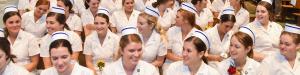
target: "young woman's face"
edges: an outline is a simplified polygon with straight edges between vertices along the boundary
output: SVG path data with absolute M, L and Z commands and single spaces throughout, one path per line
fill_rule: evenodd
M 201 0 L 203 1 L 197 4 L 196 3 L 196 8 L 197 6 L 201 8 L 206 8 L 207 4 L 207 0 Z
M 264 7 L 260 5 L 259 4 L 256 8 L 256 20 L 257 20 L 261 23 L 265 23 L 269 22 L 269 16 L 270 18 L 268 10 Z
M 69 12 L 69 7 L 64 4 L 64 2 L 63 2 L 60 0 L 61 1 L 57 1 L 57 6 L 64 8 L 65 12 Z
M 141 57 L 143 53 L 142 49 L 142 45 L 143 44 L 139 43 L 132 42 L 128 44 L 123 50 L 124 51 L 121 51 L 122 56 L 123 60 L 123 62 L 127 63 L 129 65 L 137 65 L 139 60 L 140 60 Z
M 59 31 L 63 30 L 64 26 L 64 24 L 60 24 L 55 18 L 55 16 L 49 16 L 51 17 L 47 17 L 46 21 L 46 25 L 48 33 L 49 34 L 51 34 L 57 31 Z
M 181 27 L 183 24 L 184 26 L 184 21 L 186 21 L 183 17 L 181 12 L 177 12 L 175 20 L 176 21 L 175 24 L 176 26 Z
M 49 5 L 40 5 L 36 7 L 35 6 L 35 11 L 34 12 L 35 16 L 40 17 L 44 14 L 46 14 L 49 8 Z
M 10 17 L 6 20 L 5 24 L 5 28 L 6 27 L 9 33 L 18 33 L 21 29 L 21 18 L 17 15 L 15 15 Z
M 293 39 L 292 36 L 291 36 L 287 34 L 284 34 L 280 36 L 280 45 L 279 43 L 280 52 L 282 55 L 287 56 L 295 55 L 296 54 L 298 49 L 300 49 L 300 44 L 295 44 Z
M 1 69 L 5 68 L 7 60 L 6 61 L 7 55 L 2 51 L 4 50 L 0 50 L 0 69 Z
M 139 16 L 138 19 L 137 27 L 139 32 L 142 34 L 149 32 L 151 32 L 153 28 L 153 25 L 149 25 L 147 22 L 147 19 L 143 18 L 145 17 Z
M 125 11 L 132 12 L 134 7 L 134 0 L 123 0 L 125 1 L 123 5 Z
M 52 62 L 54 66 L 57 70 L 57 71 L 61 73 L 66 71 L 71 68 L 71 55 L 68 51 L 68 48 L 64 47 L 60 47 L 56 48 L 52 48 L 50 53 L 51 53 L 50 57 Z
M 100 4 L 99 0 L 90 0 L 90 2 L 88 4 L 90 9 L 94 9 L 97 10 L 99 6 L 99 2 Z
M 95 29 L 96 30 L 98 34 L 105 34 L 107 31 L 109 26 L 106 19 L 102 17 L 96 16 L 95 19 L 94 23 Z
M 230 56 L 232 59 L 240 60 L 242 58 L 246 57 L 248 52 L 250 52 L 251 47 L 250 49 L 245 47 L 242 43 L 239 42 L 236 36 L 234 36 L 231 38 L 229 50 Z
M 229 0 L 231 6 L 235 8 L 236 7 L 239 5 L 239 1 L 237 0 Z
M 220 32 L 225 34 L 226 33 L 230 31 L 233 27 L 234 26 L 234 22 L 228 21 L 226 22 L 224 22 L 220 24 L 218 29 L 219 29 Z
M 202 56 L 204 55 L 204 51 L 200 52 L 198 52 L 195 46 L 192 42 L 184 42 L 183 50 L 182 54 L 183 58 L 183 63 L 186 65 L 193 65 L 193 64 L 198 62 L 201 61 Z

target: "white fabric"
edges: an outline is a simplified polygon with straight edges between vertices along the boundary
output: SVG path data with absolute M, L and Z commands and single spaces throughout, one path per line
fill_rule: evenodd
M 246 62 L 243 67 L 241 73 L 241 75 L 257 75 L 259 67 L 260 67 L 260 63 L 248 57 L 246 58 Z M 227 58 L 229 59 L 226 59 L 219 63 L 217 69 L 219 72 L 220 73 L 223 75 L 229 75 L 228 72 L 228 68 L 229 70 L 230 65 L 232 65 L 234 61 L 232 58 Z
M 62 14 L 65 14 L 65 9 L 61 7 L 59 7 L 56 5 L 52 5 L 51 8 L 51 12 Z
M 122 5 L 122 0 L 114 0 L 116 1 L 112 0 L 101 0 L 101 3 L 100 1 L 99 5 L 108 9 L 112 12 L 110 13 L 113 13 L 118 10 L 121 10 L 123 6 Z M 138 0 L 134 0 L 136 1 Z
M 168 30 L 171 26 L 171 25 L 175 23 L 176 14 L 177 10 L 175 13 L 172 9 L 168 8 L 164 11 L 164 14 L 162 15 L 160 15 L 159 19 L 158 17 L 158 22 L 164 30 Z
M 226 7 L 230 6 L 230 4 L 229 0 L 214 0 L 211 5 L 211 10 L 214 12 L 221 12 L 223 8 L 224 9 Z
M 204 8 L 201 12 L 200 10 L 200 14 L 197 14 L 196 19 L 196 24 L 200 26 L 202 28 L 200 29 L 205 29 L 205 28 L 208 24 L 209 22 L 213 22 L 214 20 L 213 19 L 213 15 L 210 9 L 206 8 Z
M 255 40 L 255 34 L 254 33 L 249 27 L 245 26 L 243 28 L 242 26 L 239 30 L 239 31 L 247 34 L 252 38 L 254 44 Z
M 155 59 L 156 61 L 157 56 L 164 56 L 168 53 L 167 52 L 166 44 L 164 44 L 159 33 L 154 30 L 153 31 L 150 37 L 146 43 L 144 43 L 143 50 L 142 60 L 146 61 L 146 62 L 150 63 L 154 62 Z
M 270 3 L 272 6 L 272 1 L 274 0 L 260 0 L 263 1 Z
M 197 10 L 196 9 L 192 3 L 188 3 L 186 2 L 181 4 L 181 9 L 184 9 L 185 10 L 196 14 Z
M 262 54 L 268 55 L 273 54 L 275 52 L 279 51 L 279 40 L 281 33 L 283 30 L 282 26 L 274 22 L 269 22 L 268 25 L 267 29 L 264 28 L 260 23 L 261 22 L 255 21 L 248 24 L 248 25 L 251 30 L 255 32 L 253 33 L 256 34 L 255 38 L 256 38 L 254 46 L 254 49 L 253 50 L 257 52 L 264 53 Z
M 82 51 L 82 41 L 78 34 L 74 33 L 76 32 L 68 31 L 64 31 L 70 36 L 69 41 L 72 45 L 73 52 L 77 52 Z M 51 35 L 48 34 L 44 36 L 41 40 L 41 44 L 40 48 L 41 46 L 41 51 L 40 56 L 43 57 L 50 57 L 49 52 L 50 54 L 49 49 L 52 39 L 51 40 Z
M 45 14 L 40 18 L 36 21 L 34 19 L 34 11 L 29 11 L 31 12 L 27 12 L 22 15 L 22 19 L 21 26 L 23 30 L 30 33 L 39 38 L 43 37 L 46 33 L 47 32 L 46 29 L 47 31 L 46 24 L 46 14 Z
M 108 16 L 110 15 L 110 11 L 106 8 L 102 7 L 99 7 L 97 13 L 102 13 Z
M 94 24 L 94 16 L 90 10 L 89 7 L 86 11 L 85 9 L 85 12 L 82 13 L 81 18 L 81 19 L 83 26 L 86 26 L 88 24 Z
M 178 61 L 173 63 L 172 63 L 167 70 L 167 71 L 166 75 L 192 75 L 187 65 L 184 64 L 183 61 Z M 198 70 L 197 71 L 194 75 L 221 75 L 217 70 L 209 66 L 203 62 L 200 63 L 202 63 Z
M 89 69 L 78 64 L 79 63 L 74 63 L 74 66 L 70 75 L 94 75 L 92 70 Z M 42 75 L 59 75 L 57 69 L 55 67 L 52 67 L 48 68 L 42 71 L 41 74 Z
M 300 34 L 300 27 L 298 26 L 286 23 L 284 31 L 285 31 L 293 33 Z
M 13 63 L 14 62 L 9 62 L 7 66 L 6 64 L 6 67 L 3 73 L 1 74 L 4 75 L 30 75 L 30 74 L 24 67 L 20 67 L 20 66 Z
M 234 10 L 232 6 L 229 6 L 227 7 L 222 11 L 221 15 L 226 14 L 236 15 L 235 14 L 235 8 Z
M 249 23 L 250 20 L 250 16 L 248 15 L 250 15 L 248 11 L 246 9 L 242 8 L 235 14 L 236 21 L 232 29 L 234 31 L 236 31 L 240 28 L 238 27 L 245 26 Z
M 123 35 L 134 34 L 139 34 L 137 29 L 136 26 L 131 25 L 127 25 L 129 26 L 125 26 L 121 31 L 123 37 Z
M 20 10 L 24 10 L 29 9 L 30 10 L 34 10 L 36 4 L 38 0 L 18 0 L 18 9 Z
M 16 6 L 12 5 L 7 5 L 9 6 L 6 6 L 4 10 L 4 14 L 8 12 L 9 12 L 13 11 L 18 12 L 18 10 Z
M 260 70 L 259 75 L 299 75 L 300 73 L 300 57 L 299 52 L 297 55 L 295 60 L 294 65 L 292 68 L 289 63 L 285 57 L 279 53 L 277 53 L 273 56 L 268 57 L 263 60 L 261 65 L 263 65 L 259 68 Z
M 194 36 L 202 40 L 206 46 L 208 51 L 210 47 L 210 40 L 208 38 L 207 34 L 199 30 L 195 31 L 194 31 L 192 36 Z
M 205 32 L 208 36 L 210 40 L 211 44 L 211 47 L 209 51 L 209 54 L 217 55 L 221 55 L 219 54 L 226 52 L 224 53 L 228 52 L 230 43 L 231 36 L 233 35 L 233 32 L 230 31 L 225 34 L 222 40 L 221 39 L 218 32 L 218 26 L 221 24 L 218 24 L 214 26 L 214 27 L 207 30 Z
M 73 5 L 72 10 L 75 12 L 73 13 L 80 14 L 81 14 L 82 17 L 82 13 L 84 13 L 86 9 L 85 8 L 84 4 L 84 0 L 69 0 L 75 2 L 71 4 Z M 57 0 L 50 0 L 50 6 L 57 4 Z
M 91 35 L 87 36 L 85 41 L 84 43 L 84 47 L 83 54 L 87 55 L 91 55 L 93 60 L 93 65 L 94 63 L 95 69 L 97 69 L 99 72 L 97 65 L 96 65 L 98 61 L 98 60 L 102 59 L 104 60 L 106 64 L 114 62 L 113 61 L 113 53 L 117 52 L 119 47 L 119 41 L 120 37 L 108 30 L 104 40 L 103 43 L 104 44 L 101 44 L 99 39 L 98 34 L 96 31 L 92 32 Z
M 112 27 L 116 27 L 117 31 L 117 33 L 121 33 L 121 29 L 122 29 L 126 26 L 128 25 L 132 25 L 136 26 L 137 24 L 137 20 L 140 13 L 139 11 L 135 10 L 134 9 L 130 16 L 128 19 L 125 13 L 125 10 L 124 9 L 122 10 L 116 11 L 113 13 L 111 19 L 112 17 L 111 24 L 112 22 Z
M 159 17 L 160 15 L 158 9 L 151 6 L 147 6 L 144 11 L 146 13 L 152 16 Z
M 67 20 L 66 21 L 67 24 L 70 29 L 70 30 L 75 31 L 83 31 L 83 25 L 80 17 L 75 14 L 70 14 Z
M 15 61 L 17 65 L 25 67 L 27 64 L 31 63 L 31 58 L 29 57 L 34 56 L 40 53 L 40 49 L 38 45 L 38 39 L 31 34 L 26 32 L 22 30 L 21 29 L 18 33 L 16 40 L 15 40 L 13 44 L 8 38 L 7 38 L 9 41 L 11 45 L 10 44 L 11 48 L 11 53 L 16 56 L 16 59 L 13 60 Z
M 59 39 L 64 39 L 69 41 L 70 36 L 66 33 L 63 31 L 57 31 L 51 34 L 51 38 L 52 42 Z
M 104 69 L 102 73 L 102 75 L 126 75 L 126 73 L 123 65 L 124 65 L 121 57 L 120 59 L 119 59 L 113 63 L 108 65 L 104 67 Z M 141 60 L 140 60 L 135 68 L 135 69 L 132 74 L 133 75 L 159 75 L 159 73 L 153 65 Z
M 136 10 L 141 11 L 141 12 L 145 10 L 145 7 L 150 6 L 152 6 L 152 3 L 156 2 L 158 0 L 148 0 L 144 3 L 143 1 L 145 0 L 134 0 L 135 2 L 135 6 L 134 6 Z

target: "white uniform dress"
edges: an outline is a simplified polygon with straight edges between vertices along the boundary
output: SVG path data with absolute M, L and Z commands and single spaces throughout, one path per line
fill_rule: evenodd
M 13 59 L 17 65 L 25 67 L 27 64 L 31 63 L 31 58 L 29 57 L 37 55 L 40 53 L 40 48 L 39 48 L 37 40 L 38 40 L 35 36 L 29 33 L 22 30 L 20 30 L 18 34 L 16 39 L 13 44 L 12 44 L 10 40 L 8 39 L 10 41 L 11 45 L 10 44 L 11 48 L 11 53 L 17 57 Z
M 115 2 L 112 0 L 101 0 L 100 4 L 99 2 L 100 6 L 101 6 L 110 10 L 111 13 L 115 12 L 115 11 L 123 9 L 122 8 L 122 0 L 115 0 Z M 135 0 L 135 1 L 136 1 L 137 0 Z
M 164 30 L 168 30 L 171 26 L 171 25 L 175 23 L 176 14 L 177 13 L 172 10 L 173 9 L 168 8 L 164 11 L 164 15 L 160 15 L 159 19 L 158 17 L 158 22 Z
M 31 12 L 27 12 L 22 15 L 22 19 L 21 26 L 23 30 L 28 32 L 32 34 L 38 38 L 39 38 L 43 37 L 46 33 L 47 32 L 46 25 L 46 14 L 44 14 L 41 18 L 36 21 L 34 19 L 34 11 L 29 11 Z
M 241 74 L 242 75 L 257 75 L 258 73 L 258 68 L 260 67 L 260 63 L 248 57 L 246 58 L 246 62 L 242 69 Z M 220 73 L 223 75 L 229 75 L 228 72 L 228 70 L 230 66 L 234 61 L 232 58 L 227 58 L 229 59 L 226 59 L 219 63 L 217 69 L 219 72 Z
M 157 56 L 164 56 L 168 53 L 167 52 L 166 44 L 164 44 L 159 33 L 154 30 L 151 35 L 149 39 L 144 45 L 144 49 L 142 57 L 142 60 L 147 61 L 145 62 L 152 63 L 155 59 L 156 61 Z
M 140 13 L 140 12 L 134 9 L 129 18 L 128 20 L 127 17 L 125 13 L 125 10 L 123 9 L 121 10 L 115 11 L 112 15 L 112 20 L 111 18 L 112 26 L 112 27 L 116 27 L 118 33 L 120 33 L 122 28 L 128 25 L 132 25 L 136 26 L 137 24 L 137 20 Z
M 90 10 L 90 9 L 89 7 L 86 11 L 85 9 L 85 13 L 84 11 L 81 16 L 81 20 L 83 25 L 84 26 L 88 24 L 94 24 L 94 16 Z
M 143 10 L 144 12 L 145 7 L 148 6 L 152 6 L 152 3 L 156 2 L 156 0 L 148 0 L 144 3 L 143 1 L 145 0 L 135 0 L 135 9 L 142 12 Z
M 300 57 L 299 53 L 297 54 L 294 64 L 294 65 L 292 68 L 286 58 L 278 52 L 277 54 L 276 52 L 274 56 L 270 56 L 266 58 L 262 61 L 261 68 L 260 67 L 261 71 L 258 73 L 261 75 L 300 75 Z
M 3 73 L 1 74 L 4 75 L 31 75 L 24 67 L 20 67 L 20 66 L 13 63 L 14 62 L 9 62 L 7 66 L 6 64 L 6 67 Z
M 186 39 L 190 37 L 194 31 L 199 30 L 195 28 L 193 28 L 186 36 L 186 37 L 182 37 L 182 32 L 180 27 L 174 26 L 170 28 L 167 33 L 168 39 L 168 44 L 169 42 L 167 49 L 171 49 L 172 51 L 172 53 L 176 54 L 174 55 L 182 56 L 182 52 L 184 41 Z M 165 71 L 172 62 L 175 62 L 168 59 L 167 58 L 163 65 L 163 70 Z M 182 40 L 183 38 L 185 39 L 183 40 Z
M 69 41 L 72 45 L 73 52 L 77 52 L 82 51 L 82 41 L 78 34 L 74 33 L 76 32 L 70 31 L 65 31 L 70 37 L 69 36 Z M 40 48 L 41 46 L 41 51 L 40 56 L 43 57 L 50 57 L 49 52 L 50 54 L 49 50 L 51 42 L 52 42 L 51 35 L 48 34 L 44 36 L 41 40 L 41 44 Z
M 132 75 L 159 75 L 159 73 L 154 66 L 144 61 L 140 60 L 137 65 L 136 64 L 135 70 L 134 70 Z M 126 72 L 125 72 L 122 60 L 122 56 L 121 58 L 114 62 L 115 63 L 109 64 L 110 65 L 104 67 L 104 69 L 102 73 L 102 75 L 126 75 Z
M 93 71 L 87 68 L 82 66 L 77 63 L 74 63 L 74 66 L 70 75 L 94 75 Z M 48 68 L 42 71 L 40 75 L 59 75 L 56 68 L 55 67 L 51 67 L 49 68 Z
M 212 12 L 220 12 L 226 7 L 230 6 L 230 4 L 229 0 L 214 0 L 211 5 L 211 8 Z
M 191 73 L 187 65 L 184 64 L 183 61 L 178 61 L 173 63 L 172 63 L 167 70 L 166 75 L 191 75 Z M 209 66 L 205 63 L 202 61 L 202 63 L 198 70 L 197 71 L 195 75 L 220 75 L 218 71 L 213 68 Z
M 75 31 L 83 31 L 83 26 L 82 25 L 81 18 L 78 16 L 74 14 L 70 14 L 67 20 L 66 21 L 67 25 L 69 26 L 70 30 Z
M 274 22 L 270 22 L 267 24 L 269 24 L 267 29 L 264 28 L 260 23 L 261 22 L 255 21 L 248 24 L 248 25 L 250 29 L 254 32 L 255 36 L 255 38 L 254 51 L 262 53 L 266 55 L 269 55 L 274 53 L 275 52 L 279 51 L 279 40 L 281 33 L 283 30 L 282 26 Z
M 239 27 L 244 26 L 245 26 L 249 23 L 250 19 L 249 12 L 245 9 L 242 7 L 235 15 L 236 21 L 232 29 L 234 31 L 238 31 Z
M 84 4 L 84 0 L 72 0 L 74 3 L 71 4 L 73 5 L 72 10 L 75 12 L 73 13 L 80 14 L 84 13 L 86 9 L 85 8 Z M 50 1 L 50 5 L 55 4 L 57 4 L 57 0 L 48 0 Z
M 209 8 L 205 8 L 200 12 L 201 13 L 197 15 L 196 18 L 196 24 L 200 26 L 202 30 L 203 29 L 204 30 L 206 26 L 207 26 L 209 22 L 213 22 L 214 20 L 213 19 L 213 15 Z
M 93 65 L 94 63 L 95 69 L 99 70 L 98 69 L 97 64 L 98 60 L 102 59 L 103 60 L 104 60 L 106 64 L 112 63 L 113 61 L 113 52 L 114 54 L 117 50 L 119 46 L 119 41 L 120 37 L 108 30 L 104 40 L 103 44 L 101 44 L 99 39 L 98 37 L 98 33 L 95 31 L 90 34 L 92 35 L 87 36 L 86 40 L 84 44 L 84 47 L 83 54 L 87 55 L 91 55 L 93 60 Z
M 34 10 L 36 4 L 38 0 L 18 0 L 18 10 L 26 10 L 26 9 L 30 10 Z
M 234 33 L 230 31 L 225 34 L 222 40 L 221 39 L 218 32 L 218 26 L 221 24 L 218 24 L 214 26 L 214 27 L 207 30 L 205 32 L 208 36 L 210 40 L 211 45 L 212 44 L 208 53 L 214 55 L 220 55 L 222 53 L 227 53 L 229 49 L 230 43 L 231 38 L 233 34 Z M 217 61 L 209 61 L 208 64 L 213 67 L 215 68 L 216 66 L 219 62 Z

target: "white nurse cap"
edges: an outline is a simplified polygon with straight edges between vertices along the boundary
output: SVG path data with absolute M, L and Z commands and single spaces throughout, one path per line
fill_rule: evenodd
M 203 32 L 199 30 L 197 30 L 193 32 L 192 36 L 194 36 L 202 40 L 205 44 L 208 50 L 210 47 L 210 42 L 206 34 Z
M 159 17 L 160 14 L 159 13 L 158 9 L 151 6 L 147 6 L 144 11 L 146 13 L 153 16 L 158 17 Z
M 235 11 L 234 13 L 235 9 L 234 10 L 232 6 L 228 6 L 230 7 L 226 7 L 222 12 L 222 16 L 224 14 L 228 14 L 235 15 Z
M 1 27 L 0 30 L 0 37 L 4 37 L 4 31 Z
M 63 14 L 65 14 L 65 12 L 64 8 L 60 7 L 59 7 L 56 5 L 52 5 L 51 10 L 51 12 Z
M 4 14 L 8 12 L 12 12 L 13 11 L 18 12 L 18 10 L 16 6 L 12 5 L 7 5 L 9 6 L 6 6 L 4 10 Z
M 244 26 L 240 27 L 239 31 L 247 34 L 252 38 L 254 44 L 255 40 L 255 35 L 253 31 L 249 28 L 249 27 Z
M 197 11 L 193 4 L 185 2 L 181 4 L 181 9 L 183 9 L 193 13 L 196 14 Z
M 66 32 L 62 31 L 57 31 L 53 33 L 52 33 L 51 37 L 52 41 L 59 40 L 57 39 L 62 39 L 69 40 L 69 36 Z
M 108 16 L 110 15 L 110 14 L 109 10 L 103 7 L 99 7 L 97 13 L 102 13 Z
M 300 27 L 295 25 L 286 23 L 285 28 L 285 30 L 284 31 L 293 33 L 298 34 L 300 34 Z
M 272 5 L 272 0 L 261 0 L 269 3 Z
M 134 26 L 129 25 L 125 27 L 121 30 L 122 36 L 132 34 L 138 34 L 137 28 Z

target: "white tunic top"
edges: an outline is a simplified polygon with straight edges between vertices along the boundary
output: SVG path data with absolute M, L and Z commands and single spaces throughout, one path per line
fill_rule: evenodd
M 147 0 L 144 4 L 144 0 L 135 0 L 135 6 L 134 6 L 136 10 L 141 11 L 141 12 L 144 11 L 144 10 L 146 6 L 152 6 L 152 3 L 156 2 L 156 0 Z
M 292 68 L 289 63 L 285 57 L 279 53 L 275 53 L 275 55 L 274 56 L 270 56 L 266 58 L 263 60 L 261 65 L 262 65 L 260 69 L 261 69 L 259 73 L 261 75 L 300 75 L 300 57 L 299 52 L 297 55 L 295 60 L 294 65 Z
M 83 26 L 81 20 L 82 19 L 78 16 L 74 14 L 70 14 L 67 20 L 66 21 L 67 25 L 69 26 L 70 30 L 75 31 L 82 31 L 83 30 Z
M 255 39 L 254 50 L 255 51 L 268 55 L 272 54 L 277 51 L 280 51 L 278 50 L 279 44 L 279 40 L 281 33 L 283 30 L 282 26 L 274 22 L 269 22 L 268 29 L 266 29 L 262 26 L 260 22 L 256 21 L 252 22 L 248 24 L 249 28 L 253 31 L 255 35 Z
M 101 44 L 99 39 L 98 37 L 98 33 L 95 31 L 90 34 L 92 35 L 87 36 L 84 44 L 84 49 L 83 54 L 87 55 L 91 55 L 93 58 L 93 63 L 95 67 L 97 67 L 97 65 L 96 65 L 98 61 L 98 60 L 102 59 L 106 62 L 104 63 L 112 63 L 113 61 L 113 52 L 114 54 L 117 50 L 119 46 L 119 41 L 120 37 L 108 30 L 108 31 L 103 42 L 103 44 Z M 99 68 L 97 68 L 95 68 L 97 69 Z
M 249 23 L 250 19 L 249 13 L 246 9 L 242 8 L 235 14 L 236 21 L 232 29 L 232 30 L 237 31 L 238 31 L 239 27 L 244 26 L 245 26 Z
M 172 63 L 167 70 L 166 75 L 191 75 L 191 73 L 187 65 L 184 64 L 183 61 L 178 61 L 173 63 Z M 195 75 L 220 75 L 218 71 L 211 67 L 207 65 L 203 62 L 202 63 Z
M 241 75 L 257 75 L 258 71 L 259 66 L 260 68 L 260 63 L 248 57 L 246 58 L 246 62 L 243 68 L 242 67 Z M 235 61 L 231 58 L 229 58 L 224 60 L 220 63 L 219 63 L 217 68 L 219 72 L 223 75 L 229 75 L 228 72 L 228 70 L 231 64 L 232 65 L 234 62 Z
M 122 0 L 114 0 L 116 1 L 110 0 L 101 0 L 100 4 L 99 2 L 100 6 L 101 6 L 106 8 L 110 10 L 111 13 L 115 12 L 115 11 L 123 9 L 122 8 Z M 135 1 L 136 1 L 137 0 L 135 0 Z
M 75 3 L 72 3 L 73 6 L 72 9 L 74 12 L 74 13 L 78 14 L 77 13 L 81 14 L 85 12 L 86 8 L 85 10 L 84 1 L 84 0 L 71 0 Z M 57 0 L 49 0 L 50 2 L 50 6 L 53 4 L 57 4 Z
M 30 75 L 30 73 L 23 67 L 21 67 L 17 65 L 12 62 L 9 62 L 4 71 L 2 74 L 3 75 Z
M 142 60 L 147 61 L 145 62 L 151 63 L 159 56 L 164 56 L 168 53 L 167 52 L 166 44 L 164 44 L 159 33 L 154 30 L 153 31 L 149 39 L 144 45 L 144 50 L 143 48 L 144 52 L 143 50 Z
M 38 0 L 18 0 L 18 9 L 20 10 L 24 10 L 29 9 L 30 10 L 34 10 L 36 4 Z
M 90 8 L 89 8 L 84 11 L 86 12 L 83 12 L 81 16 L 81 20 L 83 25 L 84 26 L 88 24 L 94 24 L 94 16 L 90 10 Z
M 139 11 L 135 10 L 134 9 L 129 18 L 129 20 L 127 17 L 125 13 L 125 10 L 123 9 L 121 10 L 115 11 L 112 15 L 111 19 L 112 27 L 116 27 L 118 33 L 120 33 L 122 28 L 128 25 L 132 25 L 136 26 L 137 24 L 137 20 L 140 13 Z
M 200 29 L 205 29 L 205 28 L 208 24 L 209 22 L 213 22 L 214 20 L 213 19 L 213 15 L 209 8 L 205 8 L 199 13 L 201 14 L 196 14 L 199 16 L 196 16 L 196 24 L 200 26 L 202 28 Z
M 159 73 L 154 66 L 144 61 L 140 60 L 135 68 L 135 70 L 134 70 L 132 75 L 159 75 Z M 122 58 L 119 59 L 115 62 L 104 67 L 104 69 L 102 73 L 102 75 L 126 75 L 126 72 L 125 72 L 122 60 Z
M 74 66 L 70 75 L 94 75 L 92 70 L 89 69 L 78 64 L 79 63 L 74 63 Z M 48 68 L 42 71 L 41 74 L 42 75 L 59 75 L 56 68 L 55 67 L 52 67 Z
M 46 29 L 47 31 L 46 26 L 46 14 L 44 14 L 41 18 L 36 21 L 34 19 L 34 11 L 29 11 L 31 12 L 27 12 L 22 15 L 22 20 L 21 24 L 22 30 L 23 28 L 25 32 L 26 31 L 32 34 L 38 38 L 39 38 L 43 37 L 46 33 L 47 32 Z
M 171 25 L 175 23 L 175 21 L 177 10 L 175 13 L 172 9 L 168 8 L 164 11 L 164 15 L 162 15 L 158 18 L 158 22 L 161 26 L 163 29 L 168 30 L 171 26 Z
M 219 12 L 225 8 L 226 7 L 230 6 L 230 4 L 229 0 L 214 0 L 211 5 L 211 10 L 214 12 Z
M 18 34 L 16 39 L 12 45 L 12 42 L 8 39 L 10 41 L 11 45 L 10 44 L 11 48 L 11 53 L 17 57 L 14 59 L 13 59 L 16 63 L 16 64 L 20 66 L 24 66 L 24 68 L 27 64 L 31 63 L 31 58 L 29 57 L 36 55 L 40 53 L 40 49 L 37 41 L 39 40 L 31 34 L 22 30 L 20 30 Z
M 74 33 L 76 32 L 68 31 L 64 31 L 70 36 L 69 38 L 69 42 L 70 42 L 72 46 L 73 52 L 77 52 L 82 51 L 82 41 L 78 34 Z M 48 34 L 44 36 L 41 40 L 41 44 L 40 48 L 41 46 L 41 51 L 40 56 L 43 57 L 50 57 L 49 52 L 50 54 L 49 49 L 50 45 L 52 41 L 51 37 L 52 36 Z

